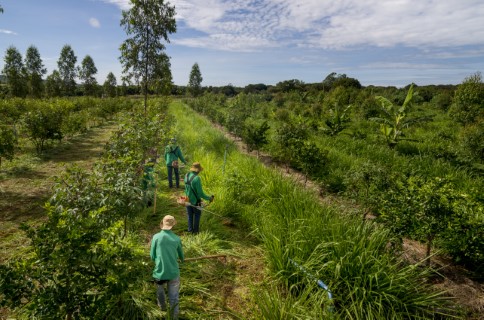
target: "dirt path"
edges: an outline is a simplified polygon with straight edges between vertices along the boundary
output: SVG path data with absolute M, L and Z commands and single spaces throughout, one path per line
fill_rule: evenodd
M 443 256 L 433 256 L 432 265 L 443 277 L 437 277 L 433 279 L 436 289 L 446 291 L 455 300 L 456 304 L 463 306 L 470 311 L 466 319 L 484 319 L 484 284 L 473 280 L 467 276 L 470 273 L 462 267 L 454 265 L 451 260 Z M 308 179 L 300 172 L 277 163 L 269 154 L 264 153 L 248 152 L 247 146 L 239 137 L 232 134 L 223 127 L 215 123 L 211 123 L 217 128 L 229 139 L 234 142 L 240 152 L 257 158 L 268 167 L 278 169 L 282 174 L 318 196 L 321 203 L 338 208 L 340 212 L 353 215 L 357 214 L 363 217 L 364 209 L 348 199 L 330 194 L 326 193 L 320 185 Z M 409 263 L 416 263 L 423 260 L 426 256 L 426 246 L 416 241 L 408 240 L 404 240 L 403 252 L 402 255 Z M 367 213 L 366 217 L 370 219 L 376 218 L 372 215 Z

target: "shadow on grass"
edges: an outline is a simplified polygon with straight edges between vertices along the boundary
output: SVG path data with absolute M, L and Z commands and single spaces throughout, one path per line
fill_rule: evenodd
M 28 194 L 0 190 L 0 221 L 23 222 L 45 216 L 43 206 L 48 197 L 42 192 L 36 192 Z

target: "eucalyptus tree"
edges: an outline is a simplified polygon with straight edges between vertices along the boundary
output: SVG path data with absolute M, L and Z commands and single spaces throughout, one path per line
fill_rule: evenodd
M 169 43 L 169 34 L 176 32 L 175 7 L 171 5 L 163 0 L 130 0 L 132 7 L 128 10 L 123 10 L 122 15 L 121 23 L 128 37 L 121 45 L 120 49 L 121 53 L 120 60 L 123 66 L 123 71 L 128 79 L 134 78 L 138 83 L 140 80 L 144 96 L 144 107 L 146 115 L 148 87 L 156 80 L 159 60 L 161 55 L 165 53 L 165 46 L 162 42 L 163 40 Z
M 171 65 L 169 56 L 163 53 L 158 56 L 157 59 L 154 70 L 154 79 L 153 88 L 156 93 L 166 95 L 170 94 L 173 82 L 171 70 Z
M 96 91 L 97 83 L 95 76 L 98 71 L 93 60 L 91 56 L 86 55 L 82 61 L 79 70 L 79 79 L 83 81 L 84 89 L 84 95 L 95 95 Z
M 26 50 L 25 63 L 25 68 L 26 72 L 29 95 L 33 97 L 38 97 L 42 96 L 43 90 L 43 83 L 42 79 L 43 75 L 45 75 L 47 71 L 43 64 L 40 54 L 38 50 L 35 46 L 31 46 Z
M 71 96 L 75 94 L 76 83 L 75 80 L 77 71 L 76 66 L 77 58 L 73 50 L 70 45 L 64 45 L 64 47 L 62 48 L 60 56 L 57 62 L 58 68 L 59 73 L 62 80 L 62 94 Z
M 106 95 L 110 97 L 114 97 L 116 96 L 116 92 L 117 80 L 113 73 L 111 72 L 109 72 L 103 85 L 104 93 Z
M 189 78 L 188 87 L 188 89 L 191 95 L 195 97 L 200 95 L 200 94 L 202 90 L 201 84 L 203 80 L 200 69 L 198 63 L 195 63 L 192 67 Z
M 53 70 L 53 71 L 46 79 L 46 85 L 45 83 L 46 89 L 46 95 L 49 97 L 57 97 L 61 95 L 62 91 L 62 79 L 60 74 L 58 70 Z
M 5 76 L 7 80 L 7 84 L 9 91 L 10 95 L 18 97 L 25 97 L 27 90 L 25 78 L 25 68 L 22 60 L 22 56 L 18 50 L 14 46 L 10 46 L 7 50 L 4 59 L 5 64 L 2 71 Z

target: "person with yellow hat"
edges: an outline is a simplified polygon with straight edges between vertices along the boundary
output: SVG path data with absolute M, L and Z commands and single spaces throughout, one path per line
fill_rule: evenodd
M 167 168 L 169 188 L 173 188 L 173 171 L 175 174 L 175 184 L 176 188 L 179 188 L 179 179 L 180 181 L 179 172 L 179 167 L 178 160 L 179 160 L 186 164 L 186 161 L 183 156 L 182 152 L 180 148 L 176 143 L 176 138 L 171 138 L 169 144 L 165 147 L 165 151 L 164 156 Z
M 188 231 L 195 234 L 199 232 L 199 225 L 201 216 L 201 212 L 200 208 L 202 199 L 212 202 L 214 198 L 214 194 L 210 196 L 204 193 L 199 175 L 203 168 L 199 162 L 194 162 L 191 167 L 189 172 L 186 175 L 184 179 L 185 187 L 185 193 L 188 199 L 189 205 L 186 206 L 188 221 Z
M 152 275 L 154 281 L 157 285 L 157 296 L 158 304 L 163 311 L 167 310 L 164 286 L 166 283 L 168 294 L 170 319 L 178 319 L 179 307 L 180 270 L 179 269 L 178 258 L 182 263 L 184 260 L 184 255 L 182 247 L 181 239 L 171 231 L 176 222 L 175 218 L 170 215 L 166 215 L 160 223 L 161 231 L 153 236 L 151 243 L 150 256 L 155 265 Z

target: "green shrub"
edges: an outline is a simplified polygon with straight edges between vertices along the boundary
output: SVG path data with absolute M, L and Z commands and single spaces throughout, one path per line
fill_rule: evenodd
M 476 124 L 465 127 L 460 134 L 459 139 L 461 145 L 464 153 L 464 156 L 468 157 L 471 161 L 484 164 L 484 119 Z

